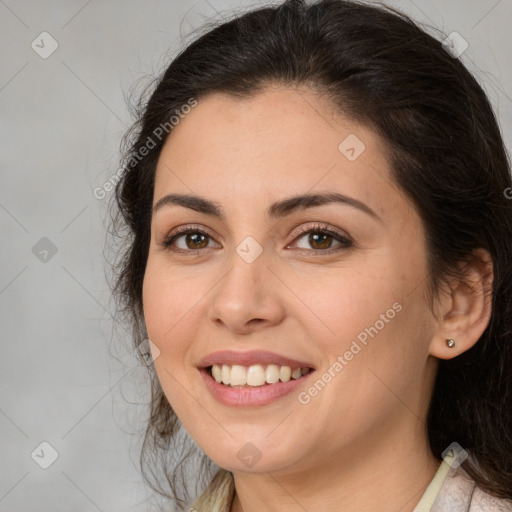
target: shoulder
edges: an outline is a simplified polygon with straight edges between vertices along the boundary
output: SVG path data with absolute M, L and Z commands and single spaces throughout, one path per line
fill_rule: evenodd
M 512 512 L 512 501 L 495 497 L 486 492 L 476 485 L 476 482 L 460 467 L 454 469 L 452 468 L 447 475 L 432 507 L 430 512 Z
M 471 500 L 470 512 L 512 512 L 512 501 L 498 498 L 487 493 L 478 487 L 476 485 Z

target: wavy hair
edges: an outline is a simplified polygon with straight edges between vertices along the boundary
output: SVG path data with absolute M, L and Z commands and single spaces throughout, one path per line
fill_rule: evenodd
M 394 179 L 418 209 L 427 237 L 430 290 L 437 292 L 444 278 L 456 273 L 457 263 L 469 259 L 474 249 L 485 248 L 493 259 L 492 317 L 477 344 L 454 359 L 440 361 L 426 424 L 431 451 L 437 458 L 455 440 L 471 454 L 462 466 L 482 489 L 497 497 L 512 499 L 512 209 L 510 165 L 495 114 L 481 86 L 461 62 L 446 47 L 407 16 L 393 8 L 342 0 L 323 0 L 308 6 L 303 0 L 289 0 L 278 5 L 261 7 L 203 27 L 204 31 L 174 58 L 166 70 L 143 92 L 133 110 L 136 120 L 124 137 L 121 145 L 123 173 L 114 191 L 111 215 L 111 234 L 122 242 L 114 264 L 113 294 L 118 305 L 117 314 L 131 326 L 134 349 L 147 338 L 142 307 L 142 286 L 150 241 L 150 226 L 156 164 L 167 136 L 155 137 L 155 132 L 193 98 L 200 103 L 202 97 L 212 92 L 226 92 L 245 99 L 273 84 L 308 87 L 329 99 L 344 115 L 375 130 L 385 141 Z M 166 398 L 153 369 L 149 366 L 151 397 L 148 419 L 140 460 L 143 477 L 156 492 L 181 504 L 188 499 L 187 470 L 193 454 L 201 455 L 200 450 L 186 434 Z M 202 454 L 196 486 L 205 484 L 211 476 L 212 460 Z M 141 151 L 151 137 L 155 146 L 148 151 Z M 171 468 L 170 456 L 176 459 Z

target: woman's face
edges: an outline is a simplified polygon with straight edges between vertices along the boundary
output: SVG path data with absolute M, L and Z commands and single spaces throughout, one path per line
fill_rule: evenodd
M 301 470 L 381 449 L 398 450 L 406 437 L 424 439 L 424 419 L 435 369 L 428 355 L 435 322 L 427 302 L 427 270 L 425 236 L 418 213 L 393 182 L 382 141 L 373 131 L 337 114 L 330 104 L 307 89 L 273 88 L 244 101 L 218 92 L 205 97 L 174 127 L 164 146 L 157 166 L 153 205 L 161 204 L 153 213 L 149 253 L 143 287 L 143 304 L 149 338 L 161 351 L 153 363 L 166 396 L 191 437 L 216 464 L 229 470 L 251 472 Z M 216 382 L 207 367 L 217 362 L 216 377 L 255 384 L 235 387 Z M 292 199 L 299 196 L 337 194 L 337 201 Z M 202 198 L 194 201 L 160 201 L 169 194 Z M 190 233 L 180 233 L 166 248 L 161 244 L 179 229 L 190 229 Z M 291 376 L 297 377 L 305 367 L 313 370 L 297 379 Z

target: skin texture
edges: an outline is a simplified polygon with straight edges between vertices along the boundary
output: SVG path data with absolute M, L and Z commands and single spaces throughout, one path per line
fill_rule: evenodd
M 367 511 L 412 511 L 440 464 L 428 447 L 425 419 L 439 358 L 451 358 L 474 345 L 489 321 L 490 306 L 479 292 L 489 288 L 487 253 L 479 252 L 465 271 L 473 286 L 456 281 L 447 283 L 432 309 L 427 294 L 427 250 L 422 222 L 416 210 L 392 180 L 383 141 L 371 130 L 339 114 L 330 103 L 310 90 L 275 86 L 244 101 L 219 92 L 200 99 L 198 105 L 173 129 L 161 153 L 156 172 L 154 204 L 168 193 L 196 194 L 217 202 L 225 213 L 224 221 L 179 205 L 165 206 L 152 216 L 151 241 L 143 288 L 144 311 L 149 338 L 161 351 L 154 364 L 164 392 L 188 433 L 216 464 L 234 473 L 236 493 L 232 511 L 280 510 Z M 217 350 L 265 350 L 312 363 L 319 378 L 367 327 L 373 326 L 397 302 L 401 308 L 307 405 L 299 402 L 297 395 L 311 384 L 268 405 L 244 408 L 221 405 L 208 391 L 196 367 L 201 359 Z M 355 198 L 374 210 L 378 219 L 352 206 L 333 203 L 300 210 L 278 220 L 265 217 L 265 210 L 272 202 L 300 194 L 334 191 Z M 198 250 L 183 234 L 173 245 L 189 253 L 166 250 L 160 243 L 178 227 L 191 224 L 210 233 Z M 316 223 L 327 224 L 354 243 L 346 248 L 333 237 L 316 243 L 308 234 L 293 235 L 298 227 L 314 227 Z M 247 263 L 235 250 L 248 235 L 256 239 L 263 251 L 253 263 Z M 337 147 L 351 133 L 365 144 L 365 150 L 352 162 Z M 250 441 L 262 456 L 250 469 L 236 454 Z M 447 348 L 445 338 L 455 338 L 457 347 Z

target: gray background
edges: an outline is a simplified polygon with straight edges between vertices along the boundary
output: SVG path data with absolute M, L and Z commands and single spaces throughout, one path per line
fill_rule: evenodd
M 145 392 L 144 374 L 129 351 L 130 342 L 122 330 L 114 332 L 110 312 L 113 308 L 105 275 L 104 250 L 107 198 L 98 201 L 92 193 L 118 170 L 118 142 L 131 120 L 123 97 L 135 80 L 159 72 L 185 42 L 188 34 L 206 21 L 262 2 L 203 0 L 196 2 L 152 0 L 74 0 L 70 1 L 0 0 L 1 66 L 0 70 L 1 154 L 0 220 L 1 232 L 0 314 L 2 342 L 0 365 L 0 511 L 153 511 L 137 468 L 142 433 Z M 512 69 L 510 28 L 506 26 L 512 18 L 512 0 L 407 0 L 388 3 L 448 34 L 456 30 L 470 45 L 461 58 L 478 77 L 495 108 L 509 149 L 512 131 Z M 41 52 L 51 50 L 51 41 L 37 36 L 46 30 L 58 44 L 57 50 L 45 59 L 30 47 L 34 39 Z M 47 441 L 59 456 L 46 470 L 34 461 L 50 461 L 51 449 L 41 443 Z

